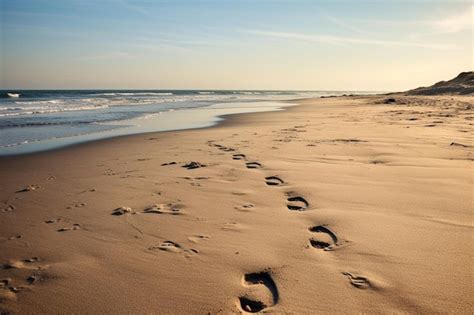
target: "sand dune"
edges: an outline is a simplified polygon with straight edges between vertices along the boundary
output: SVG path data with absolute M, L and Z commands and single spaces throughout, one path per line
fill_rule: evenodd
M 464 72 L 460 73 L 457 77 L 447 81 L 441 81 L 431 86 L 427 87 L 422 87 L 411 90 L 406 92 L 406 94 L 411 95 L 470 95 L 474 94 L 474 72 L 470 71 L 471 72 Z
M 231 116 L 222 124 L 214 128 L 133 136 L 100 141 L 45 153 L 0 159 L 2 182 L 0 189 L 0 311 L 7 313 L 169 313 L 224 314 L 261 312 L 282 314 L 347 313 L 472 313 L 472 232 L 472 161 L 472 106 L 474 98 L 465 96 L 397 96 L 388 104 L 385 96 L 308 99 L 285 111 Z

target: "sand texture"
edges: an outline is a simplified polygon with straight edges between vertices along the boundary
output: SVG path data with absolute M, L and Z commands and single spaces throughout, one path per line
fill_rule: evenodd
M 323 98 L 298 101 L 299 105 L 280 112 L 234 115 L 215 128 L 140 135 L 110 139 L 39 154 L 1 158 L 0 215 L 0 311 L 7 313 L 108 313 L 225 314 L 255 312 L 283 314 L 346 313 L 451 313 L 468 314 L 473 313 L 473 175 L 472 126 L 474 97 L 462 96 L 390 96 L 395 101 L 387 101 L 387 96 Z

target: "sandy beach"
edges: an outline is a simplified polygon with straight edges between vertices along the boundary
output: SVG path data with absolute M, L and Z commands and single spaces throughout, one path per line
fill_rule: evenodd
M 367 96 L 323 98 L 294 101 L 296 106 L 277 112 L 232 115 L 216 127 L 120 137 L 37 154 L 0 158 L 2 184 L 0 191 L 0 313 L 101 313 L 228 314 L 259 311 L 280 314 L 347 313 L 446 313 L 469 314 L 473 309 L 473 241 L 472 110 L 474 96 L 396 96 Z

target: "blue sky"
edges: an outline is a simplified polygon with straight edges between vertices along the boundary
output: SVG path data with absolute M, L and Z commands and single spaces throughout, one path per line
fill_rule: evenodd
M 1 46 L 1 77 L 0 88 L 56 88 L 247 89 L 303 89 L 400 90 L 433 83 L 473 68 L 473 4 L 469 1 L 226 1 L 77 0 L 0 0 Z

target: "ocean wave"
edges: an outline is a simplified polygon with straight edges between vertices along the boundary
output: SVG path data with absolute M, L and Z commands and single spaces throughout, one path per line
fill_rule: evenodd
M 91 124 L 91 122 L 89 121 L 80 121 L 68 122 L 64 121 L 56 122 L 51 121 L 45 122 L 47 121 L 41 122 L 22 122 L 16 123 L 13 121 L 11 122 L 0 122 L 0 128 L 24 127 L 38 127 L 45 126 L 74 125 L 80 125 Z
M 93 95 L 104 96 L 168 96 L 175 95 L 171 92 L 112 92 L 108 93 L 99 93 Z
M 99 109 L 108 108 L 108 105 L 94 105 L 92 106 L 88 106 L 66 107 L 56 107 L 52 108 L 50 107 L 24 107 L 26 108 L 15 107 L 15 112 L 10 112 L 4 113 L 3 110 L 0 110 L 0 117 L 8 117 L 25 115 L 44 114 L 63 112 L 73 111 L 90 110 L 95 110 Z M 6 107 L 7 111 L 12 111 L 14 108 L 7 108 Z
M 13 102 L 16 104 L 23 105 L 30 105 L 43 104 L 47 105 L 48 104 L 59 104 L 63 102 L 64 101 L 59 99 L 55 99 L 53 100 L 48 100 L 30 101 L 17 101 Z

